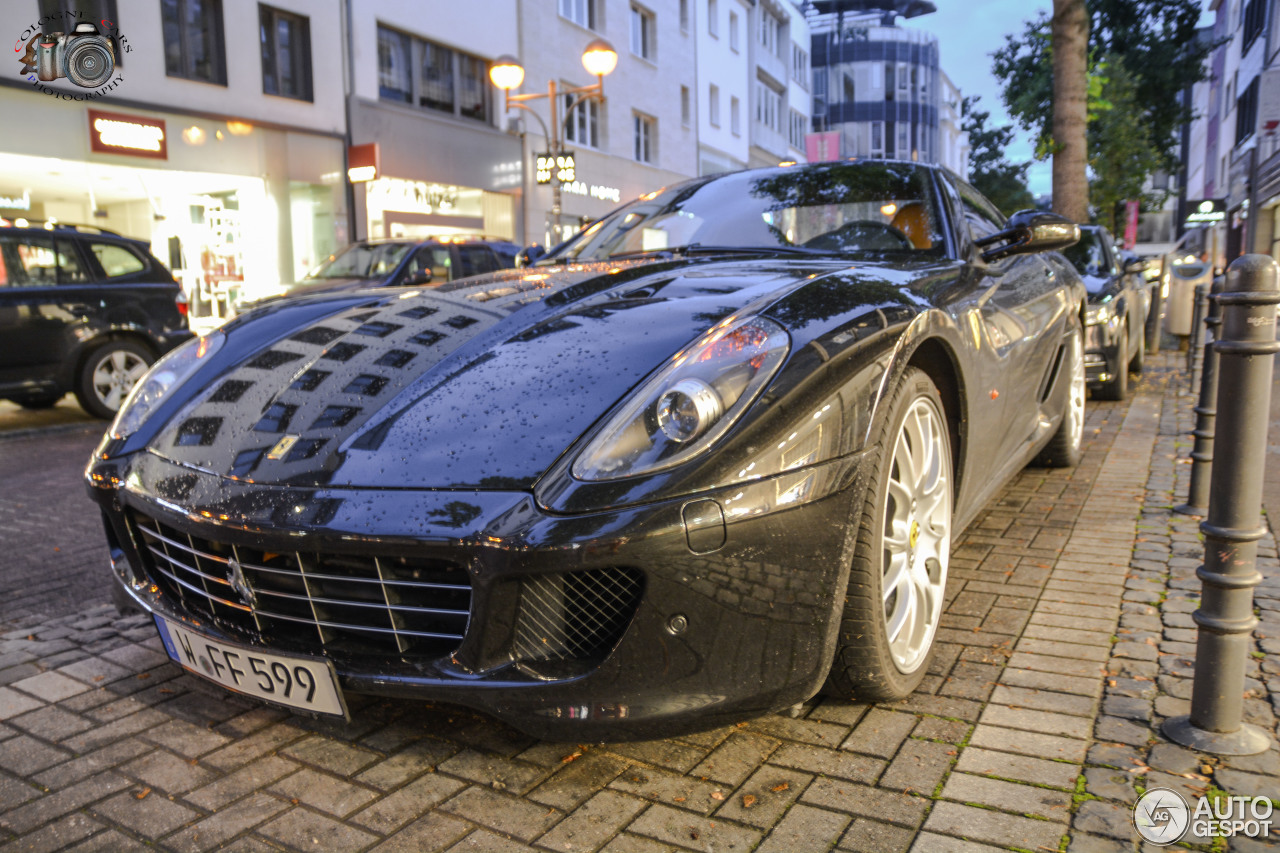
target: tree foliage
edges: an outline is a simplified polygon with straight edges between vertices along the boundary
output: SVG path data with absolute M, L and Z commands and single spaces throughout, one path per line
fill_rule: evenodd
M 1184 88 L 1207 78 L 1206 60 L 1214 46 L 1195 39 L 1200 10 L 1195 0 L 1085 0 L 1089 18 L 1091 132 L 1099 116 L 1096 106 L 1105 101 L 1098 66 L 1103 61 L 1122 62 L 1131 79 L 1132 104 L 1148 145 L 1158 154 L 1158 167 L 1171 171 L 1176 164 L 1177 130 L 1192 118 L 1191 108 L 1178 95 Z M 1052 131 L 1053 103 L 1052 55 L 1049 16 L 1044 13 L 1025 24 L 1022 34 L 1006 36 L 1005 45 L 994 53 L 993 72 L 1003 83 L 1003 99 L 1011 114 L 1023 128 L 1037 135 L 1037 154 L 1043 158 L 1055 150 Z
M 1027 172 L 1032 162 L 1014 163 L 1006 160 L 1005 153 L 1014 135 L 1014 127 L 987 127 L 990 112 L 976 108 L 981 96 L 973 96 L 962 99 L 962 129 L 968 133 L 970 146 L 970 183 L 1008 216 L 1018 210 L 1033 207 L 1036 201 L 1027 187 Z
M 1096 78 L 1100 83 L 1100 97 L 1095 101 L 1096 114 L 1090 124 L 1089 163 L 1093 178 L 1090 182 L 1090 195 L 1098 213 L 1097 219 L 1114 233 L 1119 233 L 1118 211 L 1125 200 L 1142 200 L 1149 210 L 1164 202 L 1165 193 L 1152 194 L 1144 198 L 1145 177 L 1163 166 L 1160 153 L 1151 147 L 1142 118 L 1135 76 L 1120 57 L 1110 56 L 1098 64 Z

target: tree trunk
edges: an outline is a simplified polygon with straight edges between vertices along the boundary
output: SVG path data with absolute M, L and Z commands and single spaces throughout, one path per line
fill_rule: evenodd
M 1052 187 L 1054 211 L 1076 222 L 1085 223 L 1089 221 L 1087 173 L 1087 57 L 1089 22 L 1084 0 L 1053 0 L 1053 15 L 1051 27 L 1053 63 L 1053 134 L 1055 145 L 1052 163 Z

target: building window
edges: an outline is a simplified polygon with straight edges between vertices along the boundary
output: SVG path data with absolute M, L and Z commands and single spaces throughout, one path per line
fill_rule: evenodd
M 598 11 L 597 6 L 598 0 L 560 0 L 560 12 L 562 16 L 586 28 L 594 30 L 599 29 Z
M 792 43 L 792 79 L 799 83 L 807 91 L 809 87 L 809 57 L 808 52 L 802 49 L 799 45 Z
M 803 148 L 807 122 L 804 115 L 795 109 L 790 110 L 789 133 L 789 142 L 792 147 L 799 148 Z
M 730 11 L 729 18 L 729 30 L 730 48 L 735 52 L 739 52 L 740 48 L 739 35 L 739 17 L 736 11 Z
M 656 119 L 635 112 L 634 116 L 635 144 L 634 157 L 638 162 L 649 163 L 654 163 L 656 158 Z
M 312 100 L 309 24 L 308 18 L 265 6 L 260 6 L 260 37 L 262 53 L 263 93 L 308 101 Z
M 691 124 L 691 101 L 689 88 L 686 86 L 681 86 L 681 112 L 682 124 L 687 127 Z
M 910 145 L 910 123 L 903 121 L 897 122 L 897 138 L 896 157 L 904 159 L 908 156 Z
M 570 111 L 570 106 L 575 99 L 574 95 L 565 95 L 563 107 L 566 112 L 564 127 L 565 141 L 594 148 L 599 148 L 599 103 L 594 100 L 581 102 Z
M 226 85 L 226 72 L 221 1 L 217 0 L 162 0 L 161 6 L 166 68 L 167 76 L 183 78 Z
M 1258 37 L 1264 30 L 1267 7 L 1268 3 L 1264 0 L 1249 0 L 1243 12 L 1243 31 L 1242 35 L 1243 41 L 1242 53 L 1247 52 Z
M 680 0 L 679 5 L 679 17 L 680 27 L 683 32 L 687 32 L 689 27 L 689 0 Z
M 718 7 L 717 0 L 708 0 L 708 16 L 707 23 L 709 36 L 718 38 L 719 30 Z
M 734 95 L 731 99 L 731 130 L 734 135 L 741 135 L 740 111 L 740 99 Z
M 884 149 L 884 123 L 881 121 L 874 121 L 870 123 L 870 156 L 874 158 L 883 158 L 885 154 Z
M 897 85 L 899 92 L 905 95 L 909 90 L 909 81 L 907 65 L 904 63 L 899 63 L 897 67 Z
M 1236 136 L 1235 145 L 1239 145 L 1254 134 L 1257 122 L 1258 88 L 1259 77 L 1255 77 L 1241 94 L 1236 103 Z
M 655 20 L 652 12 L 637 6 L 631 6 L 631 52 L 636 55 L 648 60 L 653 60 L 655 53 Z
M 485 60 L 438 44 L 378 26 L 379 98 L 481 121 L 488 121 L 490 93 Z
M 761 47 L 768 53 L 773 55 L 777 55 L 777 39 L 778 23 L 776 18 L 761 6 L 759 18 L 758 40 Z
M 781 95 L 763 82 L 758 81 L 756 85 L 757 93 L 756 120 L 767 127 L 780 132 Z
M 715 127 L 720 127 L 720 91 L 717 85 L 711 83 L 709 91 L 709 120 L 711 125 Z

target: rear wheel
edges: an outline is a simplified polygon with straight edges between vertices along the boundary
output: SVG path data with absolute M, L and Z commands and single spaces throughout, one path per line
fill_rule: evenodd
M 871 478 L 859 519 L 848 586 L 834 663 L 826 687 L 829 693 L 871 702 L 905 697 L 917 687 L 926 673 L 943 607 L 952 534 L 953 469 L 949 434 L 940 395 L 925 372 L 910 367 L 890 398 L 887 416 L 871 455 Z
M 154 359 L 150 352 L 138 344 L 127 341 L 110 341 L 98 347 L 89 354 L 81 368 L 75 391 L 79 404 L 89 413 L 100 418 L 112 418 L 119 410 L 130 390 L 146 372 Z
M 1037 458 L 1037 464 L 1047 467 L 1073 467 L 1080 461 L 1084 426 L 1086 389 L 1082 334 L 1078 326 L 1072 332 L 1067 341 L 1063 367 L 1067 381 L 1067 400 L 1060 425 L 1052 438 Z

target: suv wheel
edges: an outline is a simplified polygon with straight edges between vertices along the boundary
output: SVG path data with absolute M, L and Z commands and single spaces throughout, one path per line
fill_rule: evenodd
M 119 410 L 131 389 L 146 372 L 155 357 L 141 345 L 126 341 L 110 341 L 91 351 L 82 366 L 76 383 L 75 394 L 81 406 L 89 413 L 100 418 L 112 418 Z

